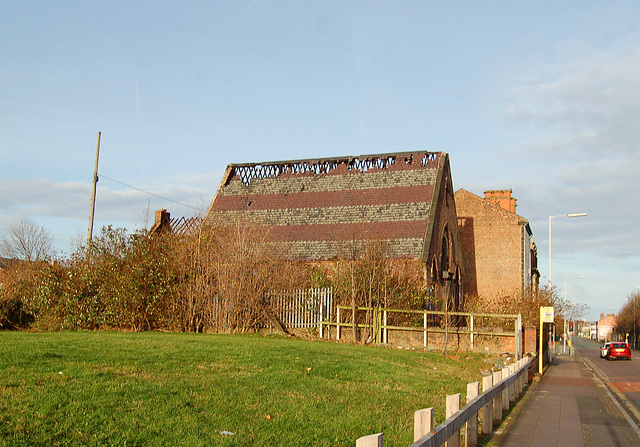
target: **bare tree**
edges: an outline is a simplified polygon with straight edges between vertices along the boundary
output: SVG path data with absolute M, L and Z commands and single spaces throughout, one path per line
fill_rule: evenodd
M 31 261 L 38 260 L 45 260 L 51 257 L 53 238 L 47 229 L 30 220 L 20 220 L 22 221 L 10 225 L 6 232 L 0 239 L 0 254 L 4 257 Z

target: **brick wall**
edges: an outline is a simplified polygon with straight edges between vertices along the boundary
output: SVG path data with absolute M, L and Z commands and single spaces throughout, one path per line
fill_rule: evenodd
M 524 282 L 524 255 L 529 256 L 529 252 L 524 253 L 524 227 L 527 223 L 525 219 L 467 191 L 460 189 L 455 195 L 459 229 L 465 269 L 464 289 L 466 294 L 487 297 L 521 296 Z
M 537 343 L 538 339 L 537 330 L 535 326 L 526 326 L 524 329 L 523 353 L 528 353 L 535 354 L 537 351 Z

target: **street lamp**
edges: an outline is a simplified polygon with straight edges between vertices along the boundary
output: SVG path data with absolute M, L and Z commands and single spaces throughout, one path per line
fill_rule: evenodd
M 569 332 L 567 329 L 567 316 L 571 322 L 573 315 L 573 307 L 575 304 L 567 300 L 567 279 L 565 275 L 564 282 L 564 292 L 563 307 L 566 306 L 566 309 L 563 309 L 564 313 L 563 318 L 564 321 L 563 326 L 563 354 L 567 353 L 566 352 L 567 339 L 569 336 Z M 571 335 L 570 353 L 573 352 L 573 336 Z M 582 275 L 575 278 L 579 279 L 583 279 L 586 277 Z
M 560 217 L 569 217 L 567 218 L 583 217 L 587 216 L 587 213 L 575 213 L 571 214 L 567 214 L 561 215 L 549 216 L 549 285 L 551 288 L 552 282 L 552 219 Z
M 634 349 L 636 349 L 636 342 L 637 344 L 636 337 L 636 307 L 638 295 L 637 293 L 633 298 L 633 321 L 634 327 L 633 332 L 634 336 L 633 345 Z M 636 289 L 640 289 L 640 286 L 636 286 Z

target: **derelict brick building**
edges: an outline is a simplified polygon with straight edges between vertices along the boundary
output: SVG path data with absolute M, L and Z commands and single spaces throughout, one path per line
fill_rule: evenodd
M 448 297 L 457 308 L 462 292 L 462 263 L 452 182 L 448 154 L 441 152 L 404 152 L 398 153 L 318 159 L 229 165 L 206 216 L 208 223 L 223 224 L 249 220 L 268 229 L 268 239 L 279 252 L 295 259 L 317 262 L 349 257 L 350 248 L 359 242 L 378 240 L 386 242 L 392 258 L 416 265 L 425 287 L 430 287 L 436 298 Z
M 516 214 L 516 202 L 511 190 L 493 190 L 485 191 L 485 198 L 480 197 L 461 188 L 455 194 L 459 223 L 459 228 L 466 274 L 463 280 L 463 286 L 466 294 L 478 296 L 485 299 L 521 298 L 529 287 L 537 291 L 539 280 L 539 273 L 537 267 L 537 246 L 528 220 Z

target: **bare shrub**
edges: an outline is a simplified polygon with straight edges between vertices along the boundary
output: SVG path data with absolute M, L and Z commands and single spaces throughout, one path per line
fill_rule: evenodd
M 373 325 L 374 308 L 389 307 L 426 310 L 434 302 L 427 290 L 421 286 L 420 264 L 390 260 L 386 243 L 382 241 L 357 242 L 352 245 L 344 258 L 316 264 L 294 262 L 273 243 L 269 242 L 267 229 L 247 222 L 237 222 L 229 225 L 201 225 L 188 234 L 175 235 L 168 231 L 151 234 L 141 231 L 131 234 L 122 228 L 105 227 L 93 240 L 89 250 L 79 247 L 69 260 L 51 263 L 39 262 L 27 263 L 2 290 L 0 308 L 0 325 L 25 325 L 32 322 L 33 327 L 46 330 L 77 329 L 163 330 L 176 331 L 244 332 L 257 330 L 266 326 L 279 327 L 277 301 L 269 298 L 282 292 L 311 287 L 333 287 L 337 303 L 350 305 L 358 324 Z M 369 327 L 361 334 L 354 334 L 354 339 L 369 340 L 374 334 Z M 354 311 L 359 307 L 367 307 L 366 313 Z M 410 319 L 411 315 L 396 317 Z
M 267 298 L 272 291 L 291 289 L 305 284 L 306 272 L 300 265 L 284 259 L 274 251 L 274 246 L 266 241 L 267 233 L 265 229 L 245 222 L 239 222 L 232 225 L 203 225 L 196 233 L 178 238 L 175 242 L 176 255 L 175 260 L 180 279 L 176 292 L 183 311 L 182 329 L 190 331 L 243 332 L 255 330 L 264 326 L 275 314 Z
M 351 305 L 351 323 L 367 325 L 362 334 L 358 334 L 354 324 L 352 336 L 354 340 L 369 341 L 373 335 L 372 329 L 374 308 L 419 309 L 427 309 L 430 303 L 428 290 L 422 286 L 419 264 L 394 260 L 390 257 L 388 244 L 384 241 L 370 240 L 368 241 L 352 241 L 346 244 L 343 257 L 330 263 L 324 263 L 321 268 L 325 269 L 325 276 L 333 287 L 339 305 Z M 400 325 L 400 320 L 413 320 L 412 316 L 398 314 L 394 316 Z M 364 307 L 368 310 L 363 313 L 356 310 L 360 307 Z
M 558 319 L 566 312 L 564 304 L 560 298 L 556 288 L 544 286 L 539 290 L 528 288 L 522 296 L 501 296 L 487 297 L 469 296 L 465 297 L 465 310 L 469 312 L 500 314 L 510 314 L 514 315 L 521 314 L 522 318 L 522 322 L 524 326 L 533 326 L 538 327 L 540 318 L 540 307 L 554 307 L 556 320 Z
M 18 328 L 22 327 L 31 320 L 24 308 L 24 298 L 33 295 L 36 285 L 31 279 L 34 265 L 21 262 L 14 261 L 6 264 L 0 272 L 0 328 Z
M 9 258 L 31 261 L 42 260 L 46 260 L 50 258 L 52 254 L 52 245 L 53 239 L 49 231 L 45 228 L 30 220 L 23 220 L 15 224 L 11 224 L 5 234 L 0 239 L 0 255 Z

